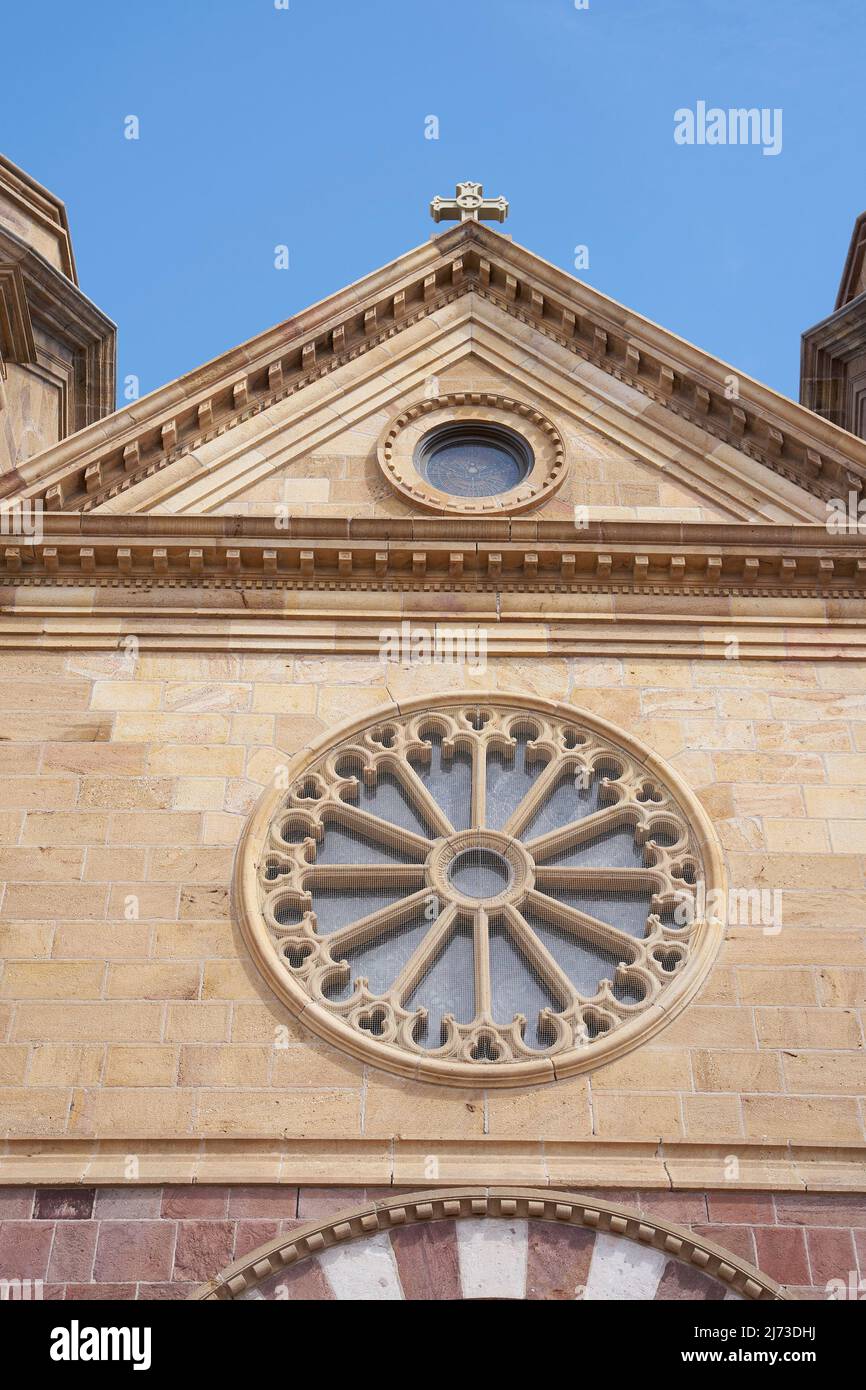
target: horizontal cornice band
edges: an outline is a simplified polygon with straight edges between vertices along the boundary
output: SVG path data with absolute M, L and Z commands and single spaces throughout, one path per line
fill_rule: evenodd
M 593 522 L 582 528 L 562 522 L 514 518 L 465 520 L 446 518 L 364 519 L 339 517 L 290 519 L 283 530 L 266 518 L 132 516 L 128 517 L 45 514 L 40 540 L 16 536 L 0 537 L 0 570 L 7 585 L 153 584 L 315 587 L 323 583 L 348 589 L 371 584 L 375 588 L 442 584 L 459 588 L 533 586 L 579 591 L 589 584 L 596 593 L 631 587 L 637 592 L 762 593 L 794 597 L 813 594 L 859 597 L 866 588 L 866 536 L 828 533 L 824 527 L 689 523 Z
M 430 1142 L 402 1140 L 230 1138 L 224 1139 L 162 1139 L 133 1136 L 111 1139 L 19 1139 L 0 1143 L 0 1184 L 81 1185 L 181 1182 L 225 1183 L 228 1163 L 234 1183 L 301 1183 L 364 1186 L 402 1184 L 447 1187 L 459 1182 L 512 1181 L 556 1188 L 564 1183 L 684 1190 L 710 1188 L 793 1191 L 862 1192 L 866 1145 L 777 1144 L 730 1141 L 723 1145 L 681 1142 L 557 1141 L 534 1142 L 445 1140 L 436 1144 L 440 1175 L 431 1181 L 429 1173 Z M 128 1179 L 128 1155 L 138 1158 L 136 1179 Z

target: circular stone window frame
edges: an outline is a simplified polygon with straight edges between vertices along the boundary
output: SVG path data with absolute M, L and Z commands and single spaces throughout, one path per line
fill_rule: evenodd
M 268 788 L 249 820 L 237 848 L 232 892 L 234 912 L 253 961 L 275 995 L 308 1030 L 341 1051 L 392 1074 L 445 1085 L 489 1089 L 535 1085 L 596 1070 L 648 1041 L 686 1007 L 705 983 L 724 937 L 725 923 L 715 915 L 697 919 L 689 925 L 687 958 L 651 1003 L 583 1046 L 517 1061 L 468 1061 L 410 1051 L 360 1029 L 312 997 L 277 950 L 261 904 L 261 870 L 276 815 L 285 810 L 288 787 L 300 782 L 324 755 L 381 724 L 465 705 L 509 707 L 517 715 L 537 715 L 574 724 L 628 754 L 648 778 L 657 778 L 670 795 L 690 831 L 700 858 L 708 905 L 727 901 L 724 858 L 711 821 L 695 794 L 667 762 L 617 726 L 578 707 L 516 692 L 473 691 L 420 696 L 406 701 L 386 703 L 325 733 L 291 758 L 283 787 Z M 439 872 L 445 880 L 449 852 L 438 839 L 431 859 L 442 860 Z
M 539 504 L 559 488 L 566 474 L 565 444 L 561 433 L 548 417 L 531 405 L 491 392 L 459 392 L 423 399 L 407 409 L 389 424 L 379 441 L 376 459 L 388 483 L 415 507 L 445 515 L 498 515 L 519 513 Z M 444 426 L 460 426 L 496 425 L 519 438 L 533 464 L 524 478 L 514 487 L 505 492 L 479 497 L 462 497 L 439 490 L 424 477 L 417 464 L 427 435 Z

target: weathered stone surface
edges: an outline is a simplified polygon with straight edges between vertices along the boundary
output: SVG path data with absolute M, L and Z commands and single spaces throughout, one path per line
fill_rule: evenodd
M 665 1267 L 656 1290 L 655 1299 L 665 1301 L 686 1300 L 690 1301 L 717 1300 L 725 1296 L 718 1282 L 708 1277 L 699 1270 L 690 1267 L 679 1261 L 670 1260 Z
M 454 1223 L 438 1221 L 430 1224 L 418 1224 L 390 1231 L 390 1238 L 404 1295 L 409 1300 L 451 1300 L 460 1298 L 461 1292 Z
M 581 1297 L 587 1282 L 595 1237 L 593 1231 L 574 1226 L 558 1227 L 545 1223 L 531 1223 L 529 1230 L 527 1265 L 526 1298 L 530 1300 L 573 1300 Z

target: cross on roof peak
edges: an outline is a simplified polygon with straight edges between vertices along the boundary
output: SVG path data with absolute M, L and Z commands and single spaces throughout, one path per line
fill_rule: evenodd
M 443 220 L 476 221 L 483 220 L 504 222 L 508 214 L 509 204 L 506 198 L 485 198 L 482 184 L 468 181 L 457 184 L 455 198 L 434 197 L 430 205 L 431 216 L 436 223 Z

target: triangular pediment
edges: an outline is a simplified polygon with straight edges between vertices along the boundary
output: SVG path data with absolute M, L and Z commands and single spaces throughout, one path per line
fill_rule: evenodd
M 50 510 L 115 513 L 256 513 L 293 487 L 297 507 L 384 515 L 403 506 L 384 492 L 374 467 L 376 443 L 387 420 L 430 390 L 430 377 L 478 391 L 480 379 L 554 417 L 570 443 L 570 479 L 593 492 L 565 488 L 541 504 L 554 517 L 580 502 L 640 521 L 639 508 L 657 506 L 684 520 L 820 522 L 828 499 L 862 487 L 866 475 L 866 444 L 614 302 L 486 227 L 466 223 L 432 240 L 346 290 L 28 461 L 12 495 L 43 498 Z M 593 468 L 593 449 L 609 460 L 608 474 Z M 355 460 L 339 478 L 334 459 Z
M 267 516 L 287 513 L 300 516 L 330 513 L 340 507 L 351 515 L 412 513 L 410 501 L 395 495 L 378 465 L 378 442 L 390 421 L 421 400 L 519 399 L 522 404 L 547 414 L 554 408 L 562 427 L 570 464 L 562 486 L 533 510 L 544 519 L 569 518 L 579 506 L 588 520 L 629 520 L 661 518 L 694 521 L 740 519 L 768 501 L 746 487 L 741 498 L 733 498 L 722 474 L 704 461 L 702 474 L 693 474 L 653 443 L 635 436 L 632 419 L 609 402 L 608 419 L 593 418 L 591 411 L 554 405 L 549 370 L 542 380 L 521 361 L 502 362 L 502 347 L 473 315 L 471 302 L 463 300 L 440 351 L 428 343 L 420 357 L 420 371 L 411 371 L 404 382 L 391 381 L 386 403 L 378 399 L 344 412 L 345 418 L 335 419 L 323 402 L 314 447 L 278 428 L 268 440 L 260 440 L 247 482 L 236 464 L 212 468 L 207 488 L 191 485 L 164 503 L 168 511 L 203 507 L 217 515 Z M 568 397 L 574 393 L 572 383 L 565 383 Z M 806 514 L 812 499 L 802 498 Z
M 687 438 L 676 420 L 643 418 L 653 411 L 652 401 L 636 392 L 630 400 L 621 386 L 586 362 L 577 363 L 533 341 L 533 330 L 510 322 L 496 306 L 467 295 L 415 326 L 398 346 L 392 339 L 384 351 L 336 370 L 328 379 L 328 393 L 293 398 L 291 417 L 282 404 L 269 408 L 249 422 L 242 439 L 225 434 L 141 487 L 137 504 L 144 510 L 180 515 L 314 516 L 341 513 L 351 516 L 418 514 L 418 507 L 394 493 L 378 465 L 379 444 L 391 421 L 425 400 L 515 400 L 556 420 L 563 436 L 568 464 L 562 486 L 534 509 L 539 518 L 568 520 L 578 506 L 586 520 L 701 521 L 811 521 L 824 516 L 820 499 L 744 457 L 733 467 L 728 450 L 717 440 Z M 127 509 L 125 493 L 99 509 L 116 513 Z

